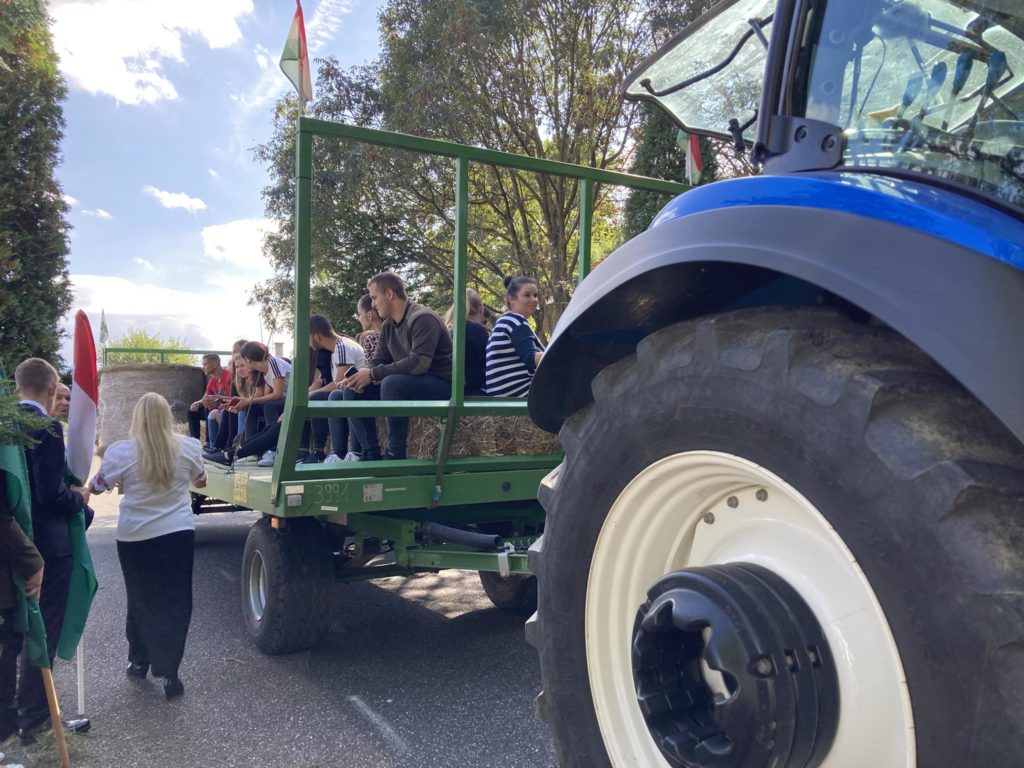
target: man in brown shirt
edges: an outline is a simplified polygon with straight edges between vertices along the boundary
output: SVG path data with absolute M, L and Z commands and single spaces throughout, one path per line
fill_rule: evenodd
M 378 349 L 368 366 L 342 382 L 345 400 L 449 400 L 451 396 L 452 354 L 452 339 L 441 318 L 432 310 L 408 300 L 403 282 L 397 274 L 386 272 L 374 276 L 367 284 L 374 308 L 383 320 Z M 350 418 L 350 426 L 363 449 L 361 460 L 406 459 L 406 441 L 408 429 L 408 417 L 388 417 L 388 449 L 382 458 L 374 418 Z
M 0 471 L 0 741 L 5 740 L 18 729 L 17 705 L 15 701 L 17 660 L 22 644 L 22 636 L 14 631 L 14 616 L 17 603 L 17 595 L 13 577 L 17 576 L 24 581 L 26 595 L 39 599 L 43 576 L 43 559 L 14 517 L 7 503 L 6 474 Z

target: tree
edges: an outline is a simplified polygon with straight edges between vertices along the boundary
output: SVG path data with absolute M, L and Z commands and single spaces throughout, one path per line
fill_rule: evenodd
M 109 341 L 108 348 L 148 350 L 182 350 L 190 348 L 187 341 L 174 337 L 164 338 L 159 334 L 131 327 L 123 336 Z M 159 352 L 144 353 L 139 352 L 110 352 L 105 355 L 105 365 L 125 363 L 153 363 L 162 362 L 185 365 L 198 365 L 198 357 L 194 355 L 163 353 L 163 360 Z
M 373 65 L 342 72 L 333 61 L 319 62 L 318 99 L 310 111 L 317 117 L 351 122 L 593 167 L 619 169 L 625 167 L 638 107 L 619 98 L 625 76 L 652 48 L 644 0 L 437 0 L 389 0 L 381 13 L 382 56 Z M 454 164 L 444 159 L 428 159 L 366 147 L 326 147 L 323 141 L 316 146 L 317 177 L 334 185 L 317 200 L 330 204 L 315 212 L 314 238 L 327 223 L 319 217 L 325 210 L 354 223 L 369 215 L 379 226 L 378 258 L 397 267 L 440 307 L 451 300 Z M 551 301 L 537 315 L 537 331 L 543 339 L 569 299 L 577 268 L 578 184 L 575 180 L 473 166 L 470 181 L 470 282 L 492 306 L 498 305 L 503 274 L 535 274 Z M 256 294 L 261 304 L 283 306 L 290 266 L 276 246 L 289 244 L 288 215 L 274 206 L 295 200 L 288 186 L 294 161 L 279 152 L 287 143 L 287 133 L 275 133 L 275 139 L 256 151 L 270 166 L 276 182 L 268 188 L 268 214 L 282 222 L 280 242 L 268 241 L 268 251 L 279 274 Z M 618 207 L 607 188 L 598 185 L 595 218 L 598 253 L 609 250 L 620 237 L 614 226 Z M 348 240 L 339 248 L 314 246 L 313 273 L 319 275 L 331 252 L 341 259 L 329 272 L 336 275 L 357 263 L 359 250 Z M 350 227 L 343 223 L 333 233 L 343 238 Z
M 0 4 L 3 23 L 0 28 L 0 324 L 0 359 L 9 371 L 25 357 L 34 356 L 57 362 L 61 332 L 57 326 L 72 302 L 68 272 L 68 240 L 67 207 L 55 175 L 64 123 L 61 103 L 67 94 L 48 31 L 44 0 L 8 0 Z

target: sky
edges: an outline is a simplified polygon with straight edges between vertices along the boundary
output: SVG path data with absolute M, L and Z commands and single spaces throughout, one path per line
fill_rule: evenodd
M 261 250 L 263 234 L 275 225 L 265 217 L 261 191 L 270 181 L 265 169 L 252 158 L 252 148 L 270 138 L 273 103 L 293 88 L 278 66 L 295 7 L 292 0 L 49 0 L 54 43 L 69 90 L 64 109 L 66 126 L 57 176 L 70 207 L 70 271 L 75 303 L 64 324 L 68 337 L 61 352 L 69 365 L 73 314 L 85 309 L 97 335 L 103 309 L 112 341 L 133 327 L 183 340 L 193 349 L 228 349 L 237 338 L 271 341 L 261 327 L 256 308 L 246 305 L 253 285 L 271 274 Z M 307 0 L 303 7 L 311 58 L 335 56 L 344 67 L 373 60 L 379 51 L 377 14 L 383 0 Z

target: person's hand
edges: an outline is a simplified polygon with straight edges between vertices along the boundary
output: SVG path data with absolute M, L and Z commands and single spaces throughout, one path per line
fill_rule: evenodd
M 236 406 L 236 413 L 240 410 L 244 410 L 250 408 L 252 404 L 252 398 L 240 398 Z
M 199 408 L 202 404 L 202 401 L 197 401 L 190 404 L 190 411 L 193 412 L 197 412 Z
M 202 405 L 208 409 L 213 409 L 218 401 L 214 395 L 205 395 L 202 399 Z
M 39 599 L 43 580 L 44 571 L 44 567 L 40 567 L 37 572 L 25 580 L 25 593 L 27 597 L 32 598 Z
M 358 371 L 350 377 L 342 382 L 342 387 L 350 389 L 358 393 L 363 392 L 366 387 L 373 383 L 370 369 L 365 368 Z
M 538 366 L 541 361 L 543 354 L 543 352 L 536 352 L 534 355 L 534 361 L 535 367 Z
M 318 369 L 315 373 L 312 383 L 314 387 L 319 388 L 324 386 L 324 381 L 322 375 Z
M 87 505 L 91 496 L 91 492 L 89 488 L 82 486 L 71 486 L 70 490 L 77 492 L 82 495 L 82 500 L 83 506 Z

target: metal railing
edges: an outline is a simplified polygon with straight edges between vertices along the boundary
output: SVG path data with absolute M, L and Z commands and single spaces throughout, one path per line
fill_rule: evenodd
M 294 311 L 294 348 L 293 371 L 303 372 L 309 369 L 309 332 L 312 208 L 312 187 L 313 137 L 329 137 L 456 159 L 453 297 L 465 297 L 468 273 L 468 220 L 470 163 L 475 163 L 579 180 L 579 224 L 578 279 L 582 280 L 590 271 L 592 226 L 596 183 L 675 194 L 690 188 L 684 184 L 475 147 L 385 131 L 301 117 L 297 121 L 296 158 L 297 184 L 295 234 L 296 239 Z M 278 450 L 282 460 L 275 462 L 270 493 L 277 498 L 282 481 L 326 479 L 366 473 L 366 467 L 356 464 L 304 465 L 299 469 L 291 459 L 297 455 L 304 419 L 333 416 L 446 416 L 436 459 L 438 478 L 442 477 L 452 436 L 459 418 L 469 415 L 527 415 L 527 402 L 485 398 L 465 400 L 463 386 L 465 363 L 465 303 L 456 299 L 452 324 L 453 352 L 451 400 L 444 401 L 325 401 L 309 402 L 307 389 L 297 378 L 288 389 Z M 393 474 L 397 462 L 375 462 L 374 474 Z M 458 466 L 463 460 L 452 460 L 450 466 Z
M 230 350 L 180 349 L 154 348 L 150 349 L 144 348 L 103 347 L 101 357 L 103 366 L 108 366 L 109 354 L 142 355 L 159 355 L 159 363 L 166 363 L 168 356 L 182 356 L 195 357 L 207 354 L 214 354 L 228 357 L 232 354 Z

